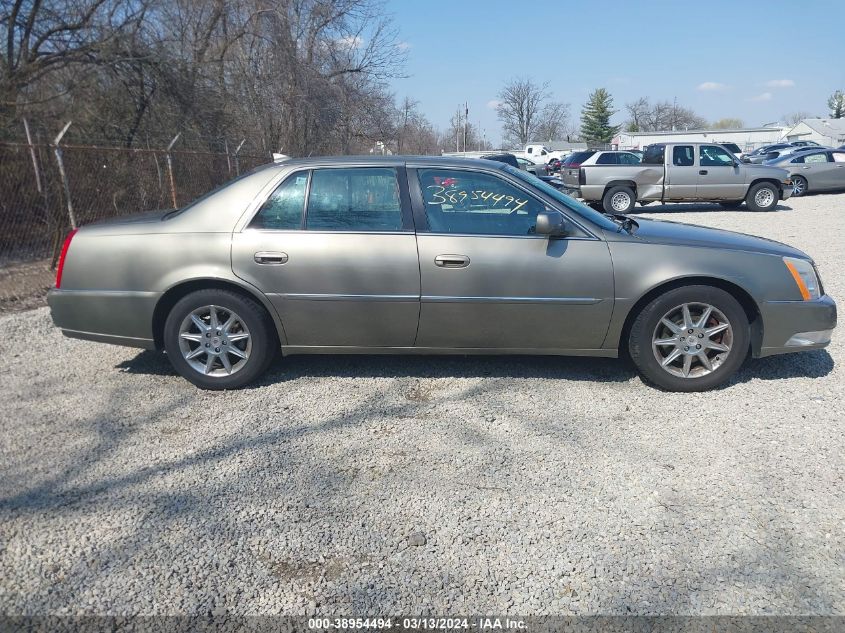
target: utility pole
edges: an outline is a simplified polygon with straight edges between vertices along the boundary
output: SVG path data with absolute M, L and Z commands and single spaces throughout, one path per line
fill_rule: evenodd
M 468 151 L 467 150 L 468 122 L 468 104 L 469 103 L 465 102 L 464 107 L 465 107 L 464 118 L 464 139 L 463 137 L 464 152 Z

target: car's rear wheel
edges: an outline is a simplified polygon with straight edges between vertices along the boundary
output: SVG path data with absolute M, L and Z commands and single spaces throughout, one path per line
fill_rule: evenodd
M 278 343 L 271 319 L 264 308 L 251 299 L 231 291 L 219 289 L 208 289 L 190 293 L 176 303 L 167 317 L 164 328 L 164 344 L 169 359 L 178 373 L 198 387 L 215 390 L 239 388 L 253 381 L 266 370 L 278 351 Z
M 630 187 L 622 186 L 616 186 L 609 189 L 604 195 L 602 201 L 604 211 L 608 213 L 617 213 L 622 214 L 629 213 L 634 207 L 636 200 L 635 192 Z
M 655 298 L 641 310 L 631 326 L 628 343 L 630 356 L 642 375 L 653 384 L 670 391 L 690 392 L 707 390 L 727 381 L 739 368 L 747 355 L 750 337 L 748 319 L 741 305 L 731 294 L 719 288 L 696 285 L 673 289 Z
M 746 204 L 749 209 L 753 211 L 769 211 L 773 209 L 777 206 L 780 196 L 777 188 L 774 184 L 763 182 L 765 183 L 759 183 L 750 188 L 746 197 Z
M 792 195 L 796 197 L 801 196 L 807 193 L 808 189 L 808 183 L 805 177 L 796 175 L 792 177 L 793 190 Z

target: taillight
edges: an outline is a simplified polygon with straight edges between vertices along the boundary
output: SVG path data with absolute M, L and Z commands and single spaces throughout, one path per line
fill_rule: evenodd
M 65 261 L 72 239 L 79 229 L 73 229 L 67 236 L 63 244 L 60 254 L 57 266 L 56 279 L 55 288 L 60 288 Z
M 585 170 L 582 166 L 579 170 L 579 185 L 583 185 L 586 184 L 586 175 Z
M 577 163 L 575 162 L 568 164 L 568 167 L 573 168 L 580 168 L 581 164 L 580 162 Z

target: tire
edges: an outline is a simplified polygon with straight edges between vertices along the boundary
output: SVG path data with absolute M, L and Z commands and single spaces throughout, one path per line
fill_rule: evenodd
M 763 182 L 755 185 L 750 188 L 745 199 L 747 207 L 753 211 L 768 211 L 772 210 L 777 206 L 780 197 L 780 193 L 777 187 L 771 183 Z
M 792 197 L 798 197 L 802 196 L 806 194 L 808 190 L 808 182 L 803 176 L 797 175 L 792 177 L 793 187 Z
M 628 213 L 633 210 L 636 201 L 636 197 L 633 190 L 629 187 L 625 186 L 616 186 L 609 189 L 604 195 L 602 201 L 602 205 L 605 212 L 623 214 Z M 625 199 L 627 195 L 627 203 L 622 206 L 621 204 Z M 613 207 L 615 202 L 618 207 Z
M 726 291 L 710 286 L 694 285 L 673 289 L 657 297 L 645 306 L 636 317 L 629 332 L 628 349 L 630 357 L 643 377 L 649 382 L 667 391 L 688 392 L 705 391 L 726 382 L 740 368 L 748 353 L 750 338 L 750 327 L 745 311 L 736 299 Z M 710 315 L 701 327 L 700 321 L 707 307 L 711 308 Z M 683 306 L 687 306 L 690 318 L 684 327 L 680 327 L 685 320 Z M 708 335 L 707 330 L 723 328 L 716 333 Z M 664 318 L 674 326 L 674 331 L 663 322 Z M 701 348 L 687 345 L 690 339 Z M 702 352 L 707 359 L 706 364 L 701 358 Z
M 722 201 L 718 203 L 722 208 L 729 209 L 735 209 L 739 208 L 742 204 L 744 200 L 735 200 L 733 201 Z
M 163 334 L 164 346 L 171 364 L 180 375 L 198 387 L 211 390 L 234 389 L 245 386 L 263 374 L 279 352 L 279 344 L 274 324 L 264 308 L 252 299 L 232 291 L 220 289 L 208 289 L 190 293 L 177 302 L 167 316 Z M 219 328 L 212 330 L 212 310 Z M 224 328 L 230 323 L 228 331 Z

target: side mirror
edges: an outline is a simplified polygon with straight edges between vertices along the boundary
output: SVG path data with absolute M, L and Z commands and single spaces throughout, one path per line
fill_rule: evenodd
M 566 222 L 562 213 L 555 210 L 548 210 L 537 215 L 536 220 L 535 233 L 550 236 L 561 236 L 566 234 Z

